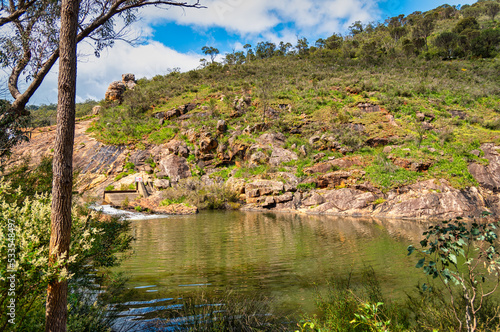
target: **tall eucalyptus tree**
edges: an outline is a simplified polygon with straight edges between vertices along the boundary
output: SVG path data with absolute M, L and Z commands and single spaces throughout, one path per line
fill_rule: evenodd
M 0 124 L 5 140 L 0 147 L 0 156 L 9 151 L 11 146 L 22 137 L 21 119 L 29 114 L 24 108 L 55 63 L 59 59 L 57 126 L 53 164 L 54 174 L 52 195 L 51 236 L 49 254 L 49 263 L 65 265 L 65 261 L 68 257 L 71 234 L 71 217 L 73 168 L 72 163 L 75 121 L 75 101 L 77 64 L 77 44 L 85 40 L 93 41 L 97 55 L 103 48 L 112 45 L 114 41 L 123 37 L 123 29 L 115 30 L 115 20 L 121 17 L 123 26 L 128 26 L 137 19 L 138 9 L 145 6 L 202 8 L 198 0 L 188 2 L 155 0 L 10 0 L 1 2 L 0 13 L 0 65 L 11 70 L 8 82 L 8 89 L 14 100 L 10 106 L 4 108 L 0 118 Z M 56 332 L 66 331 L 67 309 L 67 280 L 52 280 L 48 288 L 46 315 L 46 331 Z M 20 78 L 26 78 L 27 85 L 22 93 L 19 82 Z

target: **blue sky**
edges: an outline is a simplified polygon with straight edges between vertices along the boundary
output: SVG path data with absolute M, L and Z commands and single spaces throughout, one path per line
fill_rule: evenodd
M 439 1 L 423 0 L 419 1 L 369 0 L 267 0 L 200 0 L 208 9 L 189 9 L 171 8 L 167 10 L 159 10 L 155 8 L 144 8 L 140 13 L 142 19 L 129 28 L 131 36 L 140 36 L 142 41 L 134 46 L 120 41 L 114 47 L 104 51 L 99 59 L 95 58 L 89 45 L 81 44 L 79 50 L 82 55 L 78 67 L 77 100 L 82 101 L 89 99 L 99 100 L 103 98 L 106 88 L 112 81 L 120 80 L 123 73 L 135 73 L 137 78 L 166 74 L 173 68 L 180 68 L 183 72 L 199 67 L 199 60 L 205 56 L 200 53 L 203 46 L 213 46 L 218 48 L 222 53 L 241 50 L 244 44 L 256 45 L 260 41 L 271 41 L 277 43 L 281 40 L 295 44 L 298 38 L 306 37 L 312 46 L 318 38 L 326 38 L 335 33 L 345 34 L 349 25 L 358 20 L 363 22 L 382 21 L 388 17 L 420 11 L 426 11 L 446 3 L 450 5 L 470 4 L 475 1 Z M 31 104 L 54 103 L 57 99 L 57 72 L 53 69 L 32 100 Z

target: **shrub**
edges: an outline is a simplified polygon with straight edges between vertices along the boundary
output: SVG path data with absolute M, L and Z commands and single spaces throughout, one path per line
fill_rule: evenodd
M 459 219 L 445 222 L 439 225 L 431 226 L 423 234 L 424 238 L 420 241 L 421 249 L 417 251 L 411 244 L 408 248 L 408 255 L 417 252 L 421 257 L 415 268 L 422 268 L 424 273 L 434 279 L 438 278 L 444 285 L 449 297 L 452 310 L 458 324 L 458 331 L 464 327 L 469 331 L 475 331 L 482 323 L 485 328 L 493 323 L 498 325 L 498 319 L 491 319 L 481 313 L 485 300 L 495 292 L 500 282 L 498 275 L 500 271 L 500 253 L 497 248 L 497 241 L 498 237 L 496 233 L 499 223 L 481 223 L 475 222 L 467 224 Z M 428 287 L 423 284 L 424 290 Z
M 8 201 L 16 192 L 8 182 L 0 177 L 0 249 L 0 260 L 8 263 L 12 253 L 9 249 L 15 249 L 15 265 L 1 264 L 0 269 L 0 303 L 7 303 L 11 297 L 9 277 L 14 275 L 16 282 L 15 298 L 16 302 L 16 327 L 19 331 L 42 330 L 45 318 L 43 313 L 47 286 L 53 278 L 65 279 L 69 280 L 70 292 L 78 301 L 74 301 L 70 297 L 70 320 L 69 324 L 84 325 L 93 321 L 91 316 L 85 318 L 71 313 L 75 308 L 71 306 L 81 302 L 83 298 L 75 292 L 91 285 L 97 268 L 105 268 L 117 265 L 119 260 L 116 254 L 128 250 L 132 238 L 128 235 L 129 223 L 115 220 L 109 221 L 98 221 L 98 215 L 83 208 L 73 210 L 72 234 L 70 251 L 68 260 L 49 265 L 48 254 L 50 238 L 51 202 L 49 195 L 45 194 L 24 197 L 22 204 Z M 94 309 L 88 304 L 86 311 L 89 316 L 96 309 L 93 314 L 104 314 L 105 304 L 98 298 Z M 2 315 L 0 319 L 0 331 L 9 326 L 7 322 L 8 316 Z M 68 267 L 64 267 L 67 261 Z
M 312 182 L 308 183 L 300 183 L 297 185 L 297 189 L 301 191 L 306 191 L 316 189 L 316 183 Z

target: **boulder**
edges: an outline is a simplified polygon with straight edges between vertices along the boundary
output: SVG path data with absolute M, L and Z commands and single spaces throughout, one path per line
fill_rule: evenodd
M 260 144 L 265 145 L 280 146 L 284 145 L 286 138 L 283 133 L 263 133 L 257 140 Z
M 299 159 L 298 158 L 297 154 L 293 152 L 279 147 L 275 147 L 269 160 L 269 163 L 273 166 L 278 166 L 291 161 L 295 160 Z
M 364 112 L 370 113 L 375 112 L 379 112 L 381 111 L 380 106 L 369 103 L 361 103 L 357 105 L 360 110 Z
M 105 99 L 109 101 L 117 101 L 121 102 L 123 98 L 123 94 L 126 90 L 126 86 L 123 82 L 119 81 L 115 81 L 110 84 L 105 94 Z
M 170 182 L 169 180 L 161 179 L 157 179 L 155 180 L 154 181 L 154 187 L 159 190 L 166 189 L 170 187 Z
M 261 151 L 257 151 L 250 156 L 250 162 L 257 165 L 265 164 L 269 161 L 269 157 L 263 152 Z
M 191 176 L 191 173 L 189 167 L 185 158 L 172 154 L 161 159 L 159 164 L 162 171 L 169 177 L 172 182 L 177 182 L 181 179 L 187 178 Z
M 217 123 L 217 133 L 220 134 L 224 134 L 227 130 L 227 126 L 225 121 L 223 120 L 219 120 Z
M 320 161 L 322 158 L 326 156 L 326 154 L 324 153 L 319 153 L 313 156 L 313 160 L 316 162 Z
M 309 138 L 309 143 L 310 145 L 314 145 L 316 142 L 320 141 L 320 136 L 316 135 L 313 136 Z
M 174 139 L 165 144 L 165 148 L 167 149 L 167 153 L 170 154 L 175 154 L 180 156 L 186 158 L 189 156 L 189 150 L 187 144 L 183 141 L 178 140 Z
M 386 154 L 390 154 L 392 152 L 393 148 L 392 146 L 385 146 L 383 150 L 383 153 Z
M 263 180 L 257 180 L 250 183 L 245 184 L 245 192 L 247 193 L 247 197 L 255 197 L 267 195 L 271 194 L 276 195 L 281 194 L 284 190 L 284 185 L 281 181 Z
M 286 193 L 282 195 L 276 196 L 274 198 L 276 203 L 283 203 L 287 202 L 292 201 L 294 197 L 293 193 L 289 192 Z
M 199 144 L 199 152 L 203 154 L 205 154 L 209 153 L 214 150 L 218 148 L 218 144 L 217 140 L 214 139 L 209 132 L 205 132 L 200 135 Z
M 345 184 L 350 176 L 351 176 L 351 172 L 339 171 L 335 172 L 332 172 L 319 176 L 317 182 L 317 187 L 322 188 L 334 188 L 343 184 Z
M 92 110 L 92 115 L 99 115 L 102 110 L 102 106 L 98 105 L 96 106 L 94 106 Z
M 129 89 L 134 89 L 137 84 L 136 85 L 135 75 L 130 73 L 128 73 L 122 75 L 122 81 L 126 86 Z
M 262 207 L 266 208 L 270 208 L 274 206 L 276 203 L 274 197 L 270 196 L 267 196 L 262 204 Z
M 299 148 L 299 152 L 304 156 L 308 155 L 307 154 L 307 150 L 305 146 L 306 145 L 301 145 Z
M 179 117 L 181 114 L 180 110 L 176 108 L 177 109 L 173 109 L 164 113 L 165 117 L 165 119 L 169 120 L 170 119 L 177 117 Z

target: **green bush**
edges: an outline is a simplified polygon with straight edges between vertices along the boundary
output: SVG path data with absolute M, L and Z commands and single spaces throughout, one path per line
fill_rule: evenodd
M 16 281 L 16 329 L 20 331 L 38 331 L 43 328 L 45 317 L 43 313 L 47 286 L 53 278 L 68 279 L 73 298 L 69 300 L 69 326 L 80 325 L 84 331 L 83 326 L 98 325 L 100 330 L 110 329 L 109 321 L 104 320 L 106 303 L 102 302 L 98 296 L 97 302 L 88 304 L 85 310 L 82 309 L 83 294 L 77 295 L 78 291 L 91 286 L 94 282 L 96 269 L 115 266 L 120 262 L 117 254 L 130 249 L 131 238 L 127 233 L 129 229 L 129 223 L 115 220 L 109 221 L 99 221 L 96 213 L 81 208 L 73 210 L 71 236 L 71 244 L 67 269 L 62 260 L 52 265 L 48 265 L 48 254 L 50 237 L 51 209 L 51 200 L 47 194 L 38 194 L 24 197 L 21 204 L 10 199 L 19 194 L 4 178 L 0 178 L 0 244 L 0 257 L 2 261 L 9 262 L 8 249 L 15 248 L 16 258 L 15 272 L 10 272 L 10 265 L 4 264 L 0 265 L 0 303 L 7 303 L 11 297 L 8 276 L 15 275 Z M 9 327 L 6 314 L 0 317 L 0 331 Z M 86 312 L 89 316 L 75 315 L 76 305 L 80 306 L 78 310 Z M 91 315 L 100 315 L 102 324 L 97 324 Z M 11 242 L 11 234 L 16 236 Z M 100 272 L 101 276 L 107 272 Z

